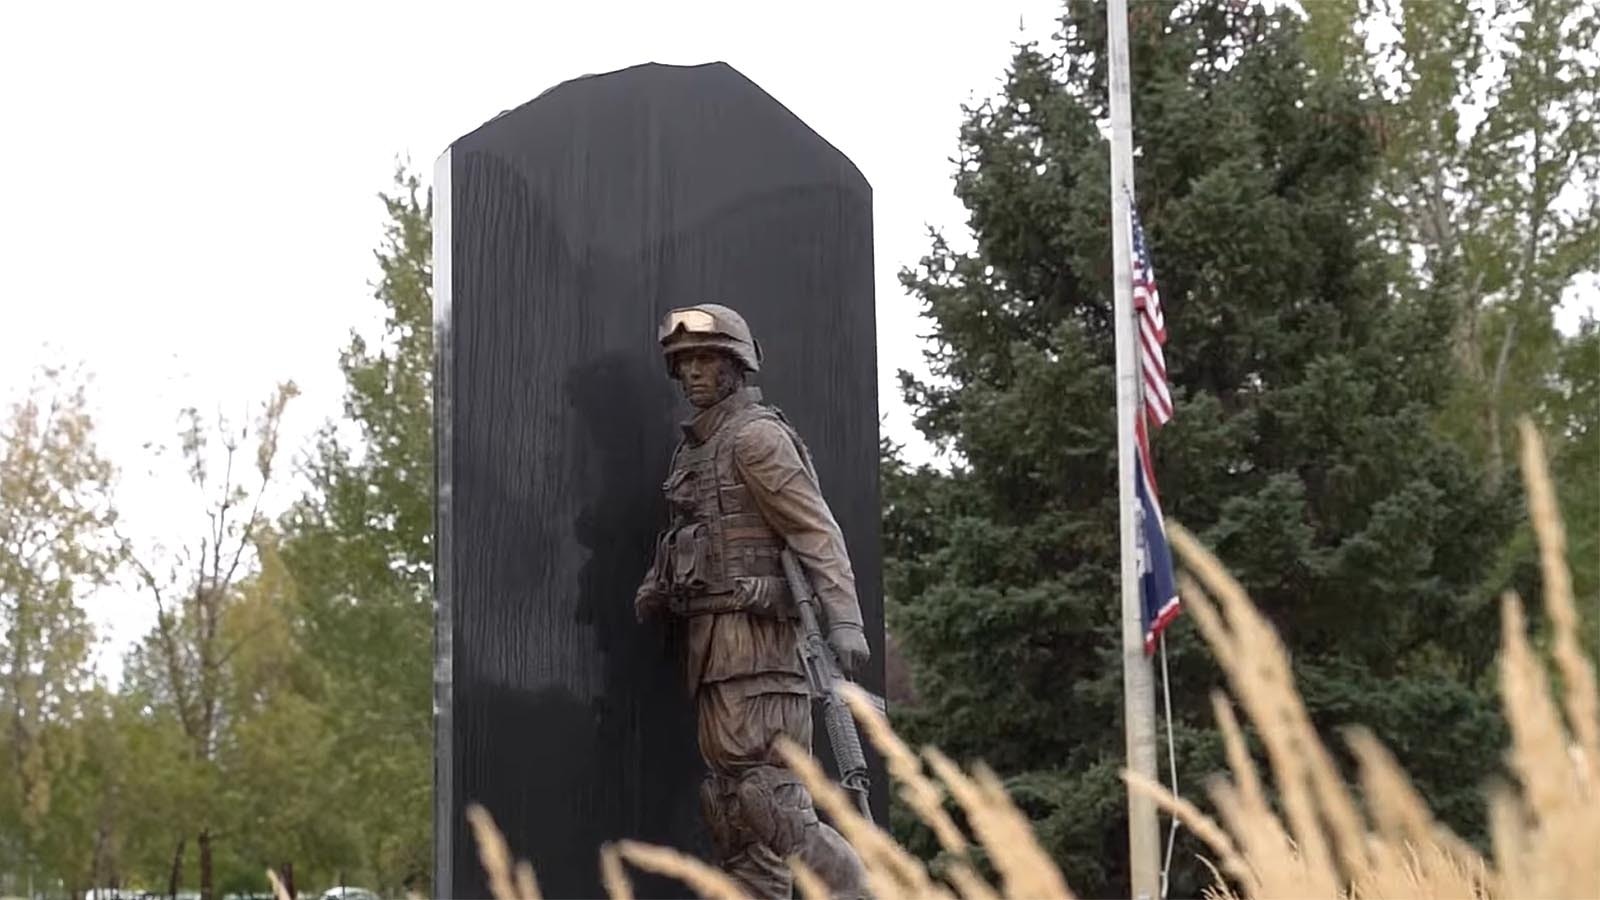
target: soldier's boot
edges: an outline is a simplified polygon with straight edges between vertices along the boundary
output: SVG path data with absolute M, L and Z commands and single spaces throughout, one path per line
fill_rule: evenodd
M 800 860 L 820 877 L 829 888 L 831 896 L 837 900 L 864 900 L 868 897 L 864 868 L 859 856 L 839 832 L 826 823 L 818 821 L 807 829 L 807 838 L 799 853 Z

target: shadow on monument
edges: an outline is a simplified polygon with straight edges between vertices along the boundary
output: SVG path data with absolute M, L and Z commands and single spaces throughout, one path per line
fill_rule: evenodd
M 573 530 L 590 555 L 581 570 L 577 622 L 593 629 L 604 666 L 604 691 L 592 702 L 599 743 L 610 748 L 621 748 L 622 765 L 604 803 L 614 804 L 637 830 L 607 837 L 645 840 L 704 856 L 710 847 L 698 811 L 698 784 L 673 775 L 700 766 L 693 713 L 679 676 L 682 635 L 677 626 L 657 621 L 636 623 L 633 608 L 633 592 L 648 566 L 656 531 L 664 513 L 653 473 L 637 464 L 640 424 L 658 419 L 671 403 L 671 392 L 663 389 L 662 368 L 616 352 L 572 370 L 565 387 L 586 438 L 582 495 L 592 499 L 578 514 Z M 680 882 L 637 874 L 634 879 L 641 897 L 687 896 Z

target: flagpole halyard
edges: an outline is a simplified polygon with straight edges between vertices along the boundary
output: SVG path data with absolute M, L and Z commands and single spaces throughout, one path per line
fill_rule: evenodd
M 1158 636 L 1161 667 L 1161 675 L 1165 731 L 1169 765 L 1170 789 L 1174 797 L 1181 797 L 1177 775 L 1174 728 L 1171 700 L 1171 692 L 1165 634 Z M 1174 815 L 1170 820 L 1161 866 L 1160 879 L 1161 896 L 1165 899 L 1170 889 L 1170 872 L 1177 834 L 1182 822 Z
M 1155 782 L 1157 775 L 1156 733 L 1152 666 L 1145 650 L 1137 540 L 1138 521 L 1135 488 L 1135 416 L 1139 409 L 1141 370 L 1136 357 L 1132 287 L 1130 201 L 1133 187 L 1131 121 L 1126 0 L 1109 0 L 1107 7 L 1111 134 L 1111 188 L 1116 356 L 1116 403 L 1121 556 L 1120 570 L 1127 768 Z M 1152 800 L 1128 788 L 1130 872 L 1132 897 L 1153 900 L 1160 897 L 1160 840 L 1156 806 Z

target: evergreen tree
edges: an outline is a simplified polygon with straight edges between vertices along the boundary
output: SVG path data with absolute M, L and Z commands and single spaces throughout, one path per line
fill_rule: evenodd
M 1511 500 L 1487 489 L 1481 469 L 1431 427 L 1451 388 L 1453 308 L 1439 299 L 1398 296 L 1370 205 L 1379 158 L 1368 105 L 1340 75 L 1311 68 L 1299 17 L 1224 0 L 1134 4 L 1131 23 L 1138 201 L 1167 311 L 1176 419 L 1153 440 L 1165 511 L 1218 549 L 1286 637 L 1319 727 L 1366 722 L 1394 749 L 1445 818 L 1468 833 L 1481 833 L 1479 788 L 1496 763 L 1500 733 L 1483 680 L 1496 642 L 1485 572 L 1510 523 Z M 1020 47 L 999 97 L 972 110 L 962 130 L 956 193 L 967 207 L 974 248 L 964 252 L 936 234 L 929 254 L 902 278 L 933 324 L 932 380 L 901 376 L 920 431 L 951 457 L 950 471 L 909 470 L 891 452 L 884 463 L 890 624 L 912 655 L 918 703 L 899 715 L 902 729 L 965 757 L 984 757 L 1004 773 L 1079 890 L 1098 896 L 1127 891 L 1122 743 L 1112 320 L 1103 5 L 1070 3 L 1055 47 Z M 1172 688 L 1180 771 L 1189 795 L 1220 765 L 1207 697 L 1220 678 L 1182 623 L 1172 629 Z M 1197 890 L 1210 877 L 1182 847 L 1175 857 L 1174 892 Z

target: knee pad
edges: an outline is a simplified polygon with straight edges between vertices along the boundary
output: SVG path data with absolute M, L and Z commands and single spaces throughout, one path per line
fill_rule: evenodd
M 807 838 L 807 831 L 819 824 L 809 791 L 793 772 L 787 769 L 763 765 L 744 773 L 737 785 L 737 802 L 739 817 L 752 842 L 768 846 L 782 860 L 801 848 Z

